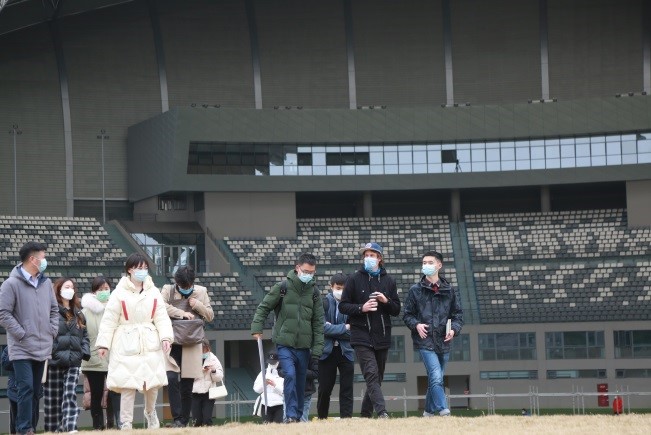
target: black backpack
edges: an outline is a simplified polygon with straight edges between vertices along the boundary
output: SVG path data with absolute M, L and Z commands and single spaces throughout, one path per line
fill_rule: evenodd
M 275 324 L 282 306 L 283 300 L 287 292 L 287 280 L 284 280 L 280 286 L 280 300 L 274 308 L 274 324 Z M 318 300 L 321 299 L 321 294 L 315 285 L 313 289 L 313 303 L 317 303 Z M 327 311 L 327 299 L 323 299 L 324 312 Z

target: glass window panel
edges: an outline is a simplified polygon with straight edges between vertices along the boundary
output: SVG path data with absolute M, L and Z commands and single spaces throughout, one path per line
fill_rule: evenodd
M 384 145 L 383 149 L 385 152 L 390 151 L 398 152 L 398 146 L 396 145 Z
M 590 157 L 577 157 L 576 160 L 576 166 L 579 167 L 589 167 L 590 165 Z M 636 156 L 631 156 L 634 157 Z
M 411 150 L 401 150 L 398 154 L 399 162 L 401 165 L 406 164 L 411 164 L 412 162 L 412 154 Z
M 610 155 L 608 156 L 607 157 L 607 165 L 617 165 L 622 163 L 621 160 L 621 155 Z
M 298 169 L 298 175 L 313 175 L 313 168 L 310 166 L 299 166 Z
M 369 146 L 369 150 L 372 152 L 383 152 L 383 147 L 381 146 Z
M 543 147 L 532 147 L 531 150 L 531 158 L 534 159 L 544 159 L 545 157 L 545 148 Z
M 498 149 L 487 149 L 486 152 L 486 161 L 492 162 L 499 161 L 500 159 L 500 150 Z
M 463 163 L 470 162 L 470 150 L 468 149 L 466 150 L 458 150 L 457 153 L 457 158 L 460 163 Z
M 428 173 L 442 173 L 442 167 L 440 163 L 428 163 L 427 168 L 428 166 Z M 649 155 L 651 159 L 651 152 Z
M 561 138 L 560 140 L 556 140 L 555 143 L 558 144 L 560 143 L 562 145 L 572 145 L 575 143 L 575 139 L 573 138 Z M 553 141 L 554 140 L 549 140 L 545 142 L 548 143 L 552 143 Z
M 320 153 L 326 152 L 326 147 L 322 146 L 312 146 L 312 152 L 315 153 L 319 152 Z
M 485 149 L 486 147 L 486 143 L 484 142 L 472 142 L 471 146 L 470 147 L 471 150 L 478 149 Z
M 369 146 L 365 145 L 358 145 L 354 146 L 354 151 L 357 152 L 368 152 L 369 150 Z
M 414 152 L 419 151 L 426 151 L 427 149 L 426 145 L 424 144 L 416 144 L 418 145 L 413 145 L 413 150 Z
M 413 162 L 416 163 L 426 163 L 427 161 L 427 155 L 426 151 L 414 151 L 413 156 Z
M 442 172 L 445 173 L 452 173 L 456 172 L 456 164 L 452 164 L 444 163 L 446 164 L 442 164 Z M 463 167 L 460 162 L 460 166 L 462 169 L 463 171 Z
M 384 153 L 385 165 L 392 164 L 397 164 L 398 162 L 398 156 L 397 152 L 386 152 Z
M 440 150 L 436 150 L 438 151 L 429 151 L 427 152 L 427 156 L 428 160 L 426 161 L 430 164 L 435 163 L 441 163 L 441 154 Z
M 292 166 L 297 165 L 297 154 L 295 153 L 286 153 L 285 156 L 284 161 L 284 165 L 287 166 Z
M 524 170 L 531 169 L 531 164 L 530 160 L 520 160 L 516 161 L 516 169 L 519 170 Z
M 515 170 L 515 161 L 502 161 L 501 164 L 501 170 L 507 171 L 510 170 Z
M 283 168 L 284 167 L 280 166 L 271 165 L 269 169 L 269 175 L 274 176 L 278 176 L 283 175 Z
M 563 145 L 565 146 L 561 146 L 561 157 L 563 158 L 574 157 L 575 153 L 575 151 L 574 146 L 568 145 Z
M 326 154 L 323 152 L 319 152 L 317 153 L 313 153 L 313 165 L 316 166 L 325 166 L 326 164 Z
M 442 148 L 442 145 L 440 144 L 427 144 L 426 147 L 427 151 L 439 151 L 439 155 Z M 451 149 L 455 149 L 453 148 L 448 148 Z M 650 137 L 651 139 L 651 134 Z
M 515 160 L 515 150 L 512 148 L 502 148 L 501 151 L 501 160 L 504 161 Z
M 359 165 L 355 166 L 355 173 L 358 175 L 369 175 L 370 173 L 370 166 L 366 165 Z
M 484 162 L 472 162 L 471 166 L 472 168 L 472 172 L 485 172 L 486 170 L 486 163 Z
M 610 135 L 606 136 L 606 142 L 610 143 L 613 142 L 621 142 L 621 136 L 619 135 Z
M 605 140 L 605 136 L 593 136 L 590 138 L 590 142 L 593 143 L 603 143 L 607 140 Z
M 313 175 L 326 175 L 326 166 L 316 166 L 314 167 L 313 168 Z
M 387 174 L 398 174 L 398 165 L 394 164 L 386 164 L 384 167 L 384 173 Z
M 576 167 L 575 166 L 575 159 L 573 158 L 562 158 L 561 161 L 561 167 L 566 168 Z
M 459 150 L 467 150 L 471 148 L 471 144 L 469 143 L 460 143 L 456 144 L 456 149 Z
M 496 149 L 500 148 L 501 145 L 500 142 L 487 142 L 486 144 L 486 148 L 489 149 Z
M 622 154 L 635 154 L 637 151 L 636 142 L 634 141 L 624 141 L 626 142 L 622 142 Z
M 487 162 L 486 167 L 487 171 L 500 171 L 500 162 Z
M 579 138 L 575 138 L 574 141 L 577 144 L 589 144 L 590 142 L 590 138 L 588 137 L 577 137 Z
M 651 152 L 651 141 L 645 140 L 641 141 L 637 141 L 638 147 L 638 152 L 641 153 L 647 153 Z
M 530 156 L 530 152 L 529 148 L 516 148 L 516 160 L 521 161 L 525 160 L 529 160 Z
M 559 158 L 560 156 L 560 147 L 557 145 L 550 145 L 545 148 L 546 158 Z
M 370 155 L 370 164 L 373 165 L 382 165 L 384 162 L 384 157 L 382 153 L 380 152 L 371 152 Z
M 299 153 L 311 153 L 312 151 L 312 147 L 310 146 L 298 146 L 297 151 Z
M 356 169 L 357 168 L 353 165 L 345 165 L 341 167 L 341 175 L 355 175 Z
M 327 170 L 327 175 L 341 175 L 341 166 L 336 166 L 332 165 L 334 166 L 326 166 Z
M 622 164 L 634 164 L 638 163 L 637 160 L 637 155 L 633 154 L 634 155 L 623 155 L 622 158 Z
M 587 144 L 579 144 L 581 145 L 576 145 L 575 150 L 577 158 L 578 157 L 589 157 L 590 155 L 590 146 Z
M 529 142 L 528 140 L 526 141 L 515 141 L 515 147 L 518 148 L 528 148 L 529 146 Z
M 515 142 L 513 141 L 504 141 L 500 142 L 500 147 L 503 148 L 511 148 L 515 147 Z
M 347 152 L 351 153 L 355 151 L 354 146 L 341 146 L 341 152 Z
M 594 156 L 591 158 L 592 164 L 592 166 L 605 166 L 606 164 L 606 160 L 605 156 Z
M 413 173 L 416 174 L 420 174 L 427 173 L 427 165 L 425 164 L 414 164 L 413 167 Z
M 456 144 L 455 144 L 445 143 L 447 144 L 442 144 L 440 149 L 445 150 L 452 150 L 456 149 Z M 428 148 L 429 150 L 429 147 Z
M 530 141 L 530 145 L 531 147 L 536 146 L 544 146 L 546 143 L 551 144 L 558 144 L 558 140 L 552 139 L 551 139 L 547 141 L 545 140 L 532 140 Z
M 621 154 L 621 143 L 619 142 L 612 142 L 606 144 L 606 154 L 610 156 L 613 155 L 617 155 Z
M 409 174 L 413 173 L 413 168 L 411 164 L 405 165 L 401 165 L 403 164 L 399 165 L 399 173 L 402 174 Z
M 380 165 L 371 165 L 370 168 L 370 173 L 373 175 L 384 174 L 384 165 Z
M 486 161 L 486 151 L 483 149 L 472 149 L 471 152 L 471 161 L 474 162 L 482 162 Z
M 637 160 L 638 163 L 651 163 L 651 153 L 646 153 L 642 154 L 639 154 Z
M 531 161 L 531 169 L 544 169 L 546 168 L 546 164 L 545 160 L 540 159 L 536 159 Z
M 591 146 L 591 155 L 594 156 L 600 156 L 605 155 L 605 144 L 603 143 L 592 143 Z

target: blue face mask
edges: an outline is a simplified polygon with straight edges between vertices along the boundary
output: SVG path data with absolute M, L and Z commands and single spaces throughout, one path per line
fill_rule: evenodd
M 148 270 L 146 269 L 136 269 L 132 275 L 135 280 L 140 282 L 144 282 L 148 275 Z
M 367 272 L 371 272 L 375 270 L 378 266 L 378 262 L 377 258 L 371 257 L 365 257 L 364 260 L 364 267 Z
M 431 265 L 427 264 L 429 265 L 423 265 L 422 268 L 422 273 L 427 276 L 431 276 L 437 273 L 438 269 L 435 265 Z
M 313 278 L 314 275 L 312 274 L 306 274 L 300 273 L 299 276 L 299 280 L 304 283 L 306 284 L 310 282 Z
M 47 262 L 46 258 L 44 258 L 40 260 L 40 262 L 38 268 L 39 273 L 42 273 L 46 270 L 47 266 Z
M 207 359 L 210 355 L 210 352 L 206 353 L 203 353 L 202 356 L 203 359 Z
M 188 289 L 183 289 L 179 287 L 177 287 L 180 293 L 185 296 L 189 296 L 193 291 L 194 290 L 193 287 L 192 287 Z

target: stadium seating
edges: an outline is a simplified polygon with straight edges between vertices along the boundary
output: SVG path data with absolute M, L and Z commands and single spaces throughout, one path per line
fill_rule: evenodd
M 209 273 L 198 274 L 195 279 L 195 283 L 206 287 L 208 292 L 215 315 L 213 327 L 218 330 L 248 330 L 256 308 L 259 302 L 253 295 L 250 289 L 246 289 L 239 279 L 239 274 L 235 273 L 231 274 Z

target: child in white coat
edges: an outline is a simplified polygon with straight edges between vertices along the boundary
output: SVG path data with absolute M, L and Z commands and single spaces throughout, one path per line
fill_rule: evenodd
M 222 365 L 216 356 L 210 350 L 210 345 L 207 339 L 203 341 L 202 360 L 203 372 L 201 377 L 195 378 L 192 390 L 192 410 L 191 408 L 192 417 L 195 421 L 195 427 L 200 426 L 208 426 L 212 425 L 212 418 L 214 407 L 215 399 L 209 399 L 209 390 L 215 383 L 222 382 L 224 375 Z
M 256 393 L 260 394 L 254 406 L 254 415 L 262 416 L 264 423 L 283 423 L 283 406 L 284 402 L 283 393 L 284 379 L 278 374 L 278 355 L 273 352 L 268 355 L 267 362 L 267 366 L 265 374 L 267 398 L 267 404 L 264 403 L 262 372 L 257 376 L 253 388 Z

